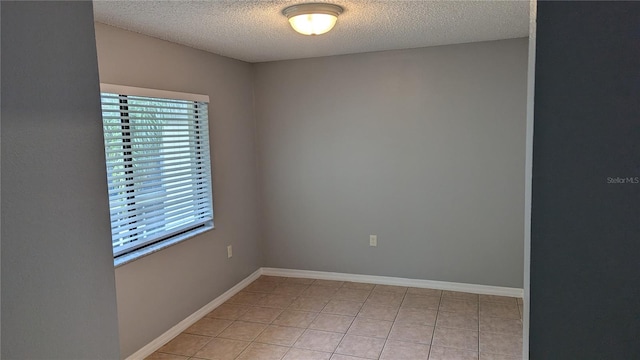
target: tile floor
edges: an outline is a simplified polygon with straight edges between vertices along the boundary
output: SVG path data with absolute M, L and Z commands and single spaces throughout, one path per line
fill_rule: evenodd
M 438 290 L 322 280 L 262 276 L 165 345 L 147 359 L 160 360 L 197 359 L 220 360 L 349 360 L 371 359 L 416 360 L 422 359 L 437 360 L 451 359 L 500 360 L 521 359 L 522 335 L 522 299 Z

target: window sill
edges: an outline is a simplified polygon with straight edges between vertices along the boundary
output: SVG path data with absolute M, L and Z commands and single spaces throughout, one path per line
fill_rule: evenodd
M 168 239 L 121 256 L 114 258 L 114 267 L 116 268 L 139 259 L 146 256 L 161 250 L 208 231 L 214 229 L 213 223 L 212 224 L 189 231 Z

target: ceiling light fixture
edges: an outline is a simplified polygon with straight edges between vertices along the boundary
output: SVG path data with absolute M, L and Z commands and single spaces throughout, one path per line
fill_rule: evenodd
M 304 4 L 300 4 L 287 7 L 281 13 L 289 19 L 289 22 L 293 29 L 299 33 L 306 35 L 318 35 L 323 34 L 331 30 L 335 24 L 339 15 L 343 12 L 343 8 L 337 5 L 325 3 L 308 3 Z

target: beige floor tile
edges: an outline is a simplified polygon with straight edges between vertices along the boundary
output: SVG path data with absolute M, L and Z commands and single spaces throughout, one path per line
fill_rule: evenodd
M 323 299 L 330 300 L 338 290 L 337 288 L 321 286 L 312 285 L 302 292 L 301 296 L 311 298 Z
M 427 360 L 429 354 L 430 348 L 428 345 L 408 342 L 388 340 L 385 345 L 379 360 Z
M 299 297 L 287 308 L 290 310 L 308 311 L 315 312 L 320 312 L 328 302 L 330 300 L 315 298 Z
M 228 339 L 216 338 L 212 340 L 196 353 L 194 357 L 202 359 L 215 360 L 232 360 L 236 358 L 250 343 L 246 341 L 232 340 Z
M 407 287 L 388 285 L 376 285 L 374 289 L 373 288 L 373 292 L 387 292 L 404 295 L 407 291 Z
M 336 315 L 331 314 L 321 313 L 316 318 L 308 327 L 310 329 L 343 333 L 347 331 L 351 325 L 355 317 L 350 316 Z
M 297 339 L 301 336 L 305 329 L 290 327 L 278 326 L 270 325 L 256 338 L 256 342 L 285 346 L 289 347 L 293 345 Z
M 344 288 L 358 289 L 361 290 L 372 290 L 375 286 L 375 284 L 364 283 L 354 282 L 345 282 L 343 285 Z
M 255 322 L 269 324 L 274 320 L 282 313 L 283 309 L 260 307 L 251 307 L 246 313 L 239 318 L 240 321 Z
M 212 360 L 352 360 L 374 359 L 387 360 L 468 360 L 522 360 L 522 299 L 429 289 L 312 279 L 262 276 L 197 322 L 148 358 L 152 360 L 186 360 L 190 358 Z
M 211 318 L 216 318 L 230 320 L 237 320 L 241 316 L 248 311 L 250 307 L 247 305 L 240 305 L 236 304 L 224 303 L 205 316 Z
M 177 336 L 172 340 L 168 343 L 161 347 L 158 352 L 187 356 L 192 356 L 212 339 L 212 337 L 203 336 L 197 335 L 186 334 L 182 333 Z
M 385 341 L 384 339 L 369 337 L 349 335 L 346 335 L 342 340 L 340 344 L 335 351 L 335 353 L 369 359 L 378 359 L 384 345 Z
M 293 347 L 324 352 L 333 352 L 336 348 L 342 339 L 343 334 L 337 333 L 314 330 L 307 329 L 296 342 Z
M 427 309 L 438 310 L 440 302 L 440 297 L 428 296 L 423 296 L 411 295 L 409 294 L 405 296 L 401 306 L 403 308 L 416 308 Z
M 444 290 L 442 294 L 443 298 L 450 298 L 457 299 L 474 302 L 478 302 L 479 298 L 478 294 L 469 293 L 463 292 L 452 291 L 448 291 Z
M 269 294 L 257 303 L 258 306 L 266 307 L 270 307 L 284 309 L 288 307 L 296 298 L 295 296 L 274 294 Z
M 268 294 L 262 293 L 258 293 L 242 291 L 230 298 L 225 304 L 236 304 L 251 305 L 255 305 L 263 298 Z
M 262 275 L 255 281 L 264 281 L 279 282 L 283 282 L 287 281 L 288 278 L 284 277 L 276 276 Z
M 429 360 L 478 360 L 478 352 L 465 350 L 452 348 L 440 347 L 432 345 L 429 357 Z
M 517 356 L 504 355 L 498 354 L 484 353 L 480 353 L 480 355 L 479 359 L 482 360 L 522 360 L 522 356 L 521 355 Z
M 267 326 L 267 325 L 259 323 L 236 321 L 217 336 L 221 338 L 226 338 L 236 340 L 249 341 L 253 341 Z
M 353 289 L 342 287 L 334 294 L 334 299 L 343 300 L 348 300 L 352 301 L 363 302 L 367 299 L 371 292 L 370 290 Z
M 380 320 L 392 321 L 395 319 L 398 312 L 398 308 L 372 304 L 365 304 L 358 313 L 357 317 L 368 318 Z
M 351 356 L 347 355 L 337 354 L 333 354 L 330 360 L 364 360 L 364 358 Z
M 479 297 L 479 301 L 482 302 L 492 302 L 510 304 L 516 304 L 517 306 L 517 298 L 513 297 L 509 297 L 492 295 L 486 295 L 480 294 Z
M 183 332 L 185 333 L 199 335 L 209 336 L 214 337 L 221 333 L 225 329 L 234 321 L 229 320 L 210 318 L 205 317 L 195 323 Z
M 284 360 L 329 360 L 332 354 L 331 353 L 314 351 L 305 349 L 291 348 L 287 353 L 283 359 Z
M 448 298 L 443 296 L 442 300 L 440 304 L 439 311 L 442 311 L 475 315 L 479 314 L 478 313 L 478 303 L 473 301 L 464 300 L 456 298 Z
M 277 287 L 273 291 L 271 294 L 278 295 L 286 295 L 294 297 L 298 296 L 310 286 L 294 283 L 285 282 L 287 283 L 279 283 Z
M 512 319 L 520 319 L 520 312 L 517 304 L 508 304 L 498 303 L 480 302 L 480 308 L 479 313 L 481 318 L 486 317 L 496 317 Z
M 318 314 L 317 312 L 307 312 L 291 310 L 286 310 L 278 316 L 273 322 L 272 324 L 276 325 L 298 327 L 302 328 L 306 328 L 314 321 Z
M 364 302 L 358 302 L 352 301 L 331 299 L 327 305 L 323 308 L 322 313 L 328 313 L 340 315 L 356 316 L 360 310 Z
M 423 309 L 411 308 L 403 308 L 401 307 L 395 320 L 398 324 L 408 324 L 423 325 L 434 326 L 436 322 L 436 318 L 438 313 L 436 310 Z
M 522 336 L 522 331 L 523 327 L 522 320 L 518 319 L 508 319 L 500 318 L 484 317 L 480 319 L 479 326 L 480 332 L 489 332 L 509 334 L 519 335 Z
M 432 289 L 428 288 L 408 288 L 407 293 L 408 295 L 429 296 L 434 296 L 439 297 L 443 294 L 441 290 Z
M 315 280 L 312 284 L 312 286 L 321 286 L 335 288 L 340 288 L 344 283 L 343 281 L 327 280 L 323 280 L 317 279 L 319 280 Z
M 283 358 L 286 353 L 289 349 L 288 347 L 266 344 L 257 343 L 253 343 L 247 347 L 236 359 L 239 360 L 279 360 Z
M 438 346 L 454 348 L 468 350 L 478 352 L 478 339 L 479 335 L 477 331 L 466 330 L 453 328 L 442 328 L 436 327 L 433 335 L 432 346 Z
M 385 306 L 399 308 L 405 295 L 391 292 L 373 292 L 366 300 L 365 305 L 372 305 Z
M 185 356 L 170 354 L 155 352 L 149 356 L 144 359 L 147 360 L 186 360 L 190 358 L 186 356 Z
M 385 339 L 388 335 L 392 326 L 393 322 L 388 321 L 371 319 L 365 318 L 356 318 L 353 322 L 347 333 L 350 335 L 356 335 L 370 337 L 381 338 Z
M 248 285 L 255 284 L 271 283 L 275 283 L 274 281 L 266 279 L 262 277 L 259 277 L 251 283 Z
M 481 353 L 486 353 L 507 355 L 516 356 L 521 356 L 522 350 L 522 336 L 518 335 L 513 335 L 482 332 L 481 331 L 479 344 Z
M 432 339 L 434 327 L 428 326 L 400 324 L 394 324 L 389 335 L 388 339 L 391 340 L 415 342 L 423 344 L 430 345 Z
M 478 315 L 474 314 L 459 313 L 455 313 L 440 311 L 439 310 L 436 325 L 436 327 L 458 328 L 468 330 L 478 331 L 479 324 Z
M 276 288 L 278 284 L 277 282 L 267 281 L 254 281 L 254 282 L 250 284 L 242 290 L 244 291 L 253 292 L 266 293 L 270 293 Z
M 299 284 L 308 285 L 312 284 L 315 280 L 316 279 L 302 278 L 298 278 L 290 277 L 288 278 L 287 278 L 286 282 L 289 283 Z

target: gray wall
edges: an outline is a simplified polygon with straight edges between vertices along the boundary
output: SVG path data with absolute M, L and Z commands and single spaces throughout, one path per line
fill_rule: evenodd
M 2 148 L 1 232 L 2 240 L 1 270 L 2 294 L 2 359 L 116 359 L 119 355 L 113 261 L 110 242 L 110 230 L 102 129 L 98 91 L 98 72 L 95 47 L 92 7 L 91 2 L 2 2 L 1 33 L 2 59 Z
M 253 71 L 250 64 L 96 23 L 98 59 L 101 81 L 107 83 L 210 95 L 209 113 L 214 189 L 215 229 L 186 241 L 116 269 L 116 283 L 122 356 L 128 356 L 230 288 L 262 265 L 259 251 L 256 158 L 252 79 Z M 234 257 L 227 260 L 225 247 L 229 244 L 233 245 Z
M 261 179 L 264 265 L 274 267 L 392 276 L 522 288 L 523 281 L 523 231 L 527 56 L 527 39 L 500 41 L 257 64 L 255 85 L 259 168 Z M 378 234 L 378 248 L 368 247 L 368 234 Z

